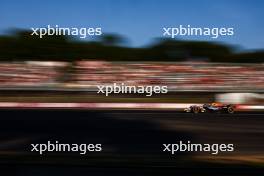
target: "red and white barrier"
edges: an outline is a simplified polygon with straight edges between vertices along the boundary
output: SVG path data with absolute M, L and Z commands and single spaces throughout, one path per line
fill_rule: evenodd
M 161 109 L 159 110 L 165 109 L 169 109 L 173 110 L 182 109 L 186 108 L 192 105 L 200 105 L 202 104 L 181 103 L 37 103 L 15 102 L 0 102 L 0 108 L 4 108 L 27 109 L 155 109 Z M 241 110 L 264 110 L 264 105 L 238 105 L 237 104 L 236 109 Z

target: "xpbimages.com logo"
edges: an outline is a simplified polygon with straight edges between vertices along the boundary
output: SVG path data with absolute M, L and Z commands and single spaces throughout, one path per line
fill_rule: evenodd
M 31 29 L 32 31 L 31 35 L 39 36 L 39 38 L 43 38 L 43 36 L 48 35 L 50 36 L 55 35 L 63 35 L 74 36 L 78 36 L 81 38 L 85 38 L 88 36 L 98 36 L 102 35 L 102 28 L 100 27 L 91 27 L 87 28 L 83 27 L 82 28 L 72 27 L 71 28 L 67 27 L 60 27 L 57 25 L 56 24 L 53 28 L 51 25 L 47 25 L 47 27 L 35 28 L 32 27 Z

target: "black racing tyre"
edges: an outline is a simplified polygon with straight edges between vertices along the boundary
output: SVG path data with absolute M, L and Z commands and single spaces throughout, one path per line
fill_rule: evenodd
M 231 114 L 234 113 L 234 107 L 230 106 L 228 107 L 227 108 L 227 113 Z
M 193 113 L 197 114 L 198 113 L 200 112 L 200 108 L 198 106 L 194 106 L 192 109 Z

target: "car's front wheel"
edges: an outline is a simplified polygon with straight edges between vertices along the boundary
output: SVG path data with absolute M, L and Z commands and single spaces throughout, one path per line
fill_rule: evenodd
M 234 113 L 234 107 L 230 106 L 227 108 L 227 113 L 231 114 Z

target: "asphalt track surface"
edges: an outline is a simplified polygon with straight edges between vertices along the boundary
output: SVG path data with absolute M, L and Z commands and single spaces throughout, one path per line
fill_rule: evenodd
M 220 114 L 216 113 L 210 114 L 189 114 L 172 111 L 161 111 L 117 110 L 113 111 L 69 110 L 2 110 L 0 112 L 0 174 L 11 175 L 113 175 L 170 175 L 174 174 L 185 175 L 263 175 L 264 167 L 263 159 L 264 153 L 264 114 L 260 113 L 250 113 Z M 56 140 L 62 143 L 102 143 L 103 147 L 103 151 L 99 153 L 89 153 L 84 156 L 77 153 L 47 153 L 41 156 L 35 152 L 30 152 L 31 148 L 30 144 L 43 143 Z M 231 153 L 220 153 L 217 155 L 212 155 L 208 153 L 190 152 L 178 152 L 174 155 L 162 151 L 164 143 L 178 143 L 180 140 L 195 143 L 233 143 L 235 147 L 235 151 Z

